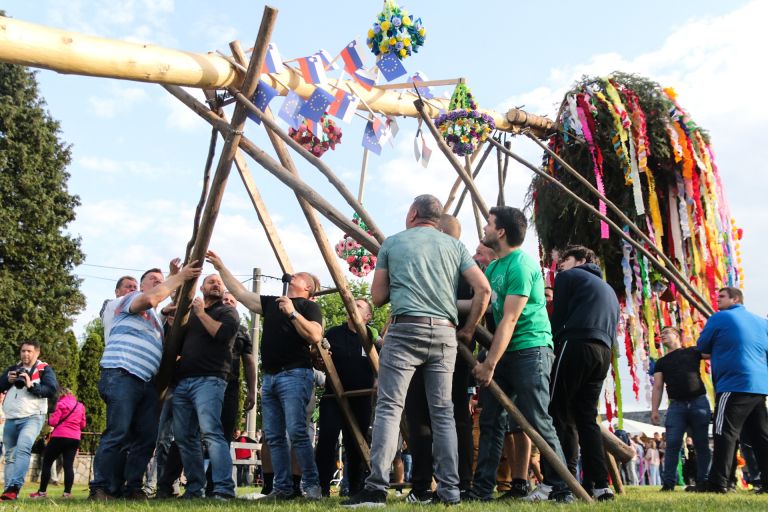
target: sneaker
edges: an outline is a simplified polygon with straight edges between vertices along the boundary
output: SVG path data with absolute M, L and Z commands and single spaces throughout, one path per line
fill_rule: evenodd
M 38 491 L 38 492 L 31 493 L 29 494 L 29 498 L 34 499 L 40 499 L 47 498 L 47 492 L 42 492 Z
M 136 488 L 134 489 L 128 489 L 124 495 L 124 499 L 131 501 L 144 501 L 149 499 L 149 496 L 141 489 Z
M 65 491 L 62 495 L 62 499 L 66 499 L 73 498 L 73 497 L 72 493 L 66 492 Z
M 492 496 L 481 496 L 475 491 L 471 489 L 469 490 L 460 492 L 460 496 L 462 501 L 471 502 L 488 502 L 492 501 Z
M 323 495 L 320 486 L 315 486 L 309 488 L 304 491 L 303 497 L 309 500 L 314 500 L 314 501 L 322 499 Z
M 235 497 L 236 496 L 227 494 L 215 492 L 211 494 L 211 499 L 212 499 L 216 501 L 229 501 L 235 499 Z
M 107 493 L 104 489 L 98 488 L 94 488 L 90 490 L 88 498 L 89 500 L 98 501 L 105 501 L 114 500 L 115 497 Z
M 0 501 L 13 501 L 18 499 L 18 493 L 20 489 L 17 487 L 8 487 L 0 496 Z
M 420 504 L 422 505 L 431 503 L 433 498 L 433 494 L 430 490 L 422 491 L 418 491 L 413 488 L 405 498 L 405 503 L 414 504 Z
M 703 492 L 709 493 L 720 494 L 724 494 L 728 493 L 728 489 L 725 488 L 720 486 L 715 485 L 708 481 L 705 487 Z
M 610 501 L 615 499 L 615 496 L 613 492 L 610 488 L 606 487 L 607 488 L 598 488 L 594 489 L 592 494 L 594 499 L 598 501 Z M 673 486 L 669 491 L 674 489 Z
M 358 493 L 352 496 L 348 499 L 342 502 L 341 505 L 348 508 L 369 507 L 384 507 L 386 504 L 387 495 L 386 491 L 370 490 L 365 488 Z
M 297 496 L 292 493 L 288 493 L 275 489 L 273 489 L 270 493 L 259 499 L 261 500 L 272 501 L 289 501 L 295 499 Z
M 518 499 L 522 498 L 526 496 L 530 493 L 530 485 L 528 481 L 523 479 L 514 479 L 511 484 L 510 489 L 501 495 L 498 499 L 502 500 L 511 499 Z
M 530 502 L 536 502 L 545 501 L 549 499 L 550 494 L 552 490 L 551 486 L 544 484 L 539 484 L 535 489 L 526 496 L 520 499 L 523 501 Z
M 674 491 L 675 486 L 672 484 L 664 483 L 660 490 L 662 492 L 669 492 Z
M 549 496 L 548 501 L 553 502 L 560 504 L 572 504 L 575 500 L 570 490 L 566 490 L 562 491 L 556 492 L 551 492 Z M 611 499 L 613 499 L 613 493 L 611 493 Z M 597 501 L 602 501 L 599 497 Z
M 694 492 L 699 493 L 706 492 L 706 484 L 704 483 L 697 483 L 694 485 L 690 485 L 685 487 L 685 492 Z

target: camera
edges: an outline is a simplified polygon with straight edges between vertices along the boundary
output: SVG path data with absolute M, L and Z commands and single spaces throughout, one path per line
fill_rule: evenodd
M 21 389 L 26 388 L 26 380 L 20 375 L 23 373 L 27 373 L 26 369 L 22 365 L 13 370 L 17 375 L 15 379 L 12 383 L 16 388 Z

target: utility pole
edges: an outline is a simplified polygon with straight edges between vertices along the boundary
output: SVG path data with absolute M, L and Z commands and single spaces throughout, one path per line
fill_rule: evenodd
M 251 312 L 251 326 L 250 335 L 252 340 L 254 357 L 256 361 L 256 384 L 257 388 L 255 393 L 256 401 L 253 408 L 248 412 L 246 420 L 246 429 L 249 437 L 255 439 L 257 419 L 257 412 L 260 390 L 258 389 L 259 375 L 259 362 L 261 330 L 260 323 L 260 315 Z M 262 274 L 260 268 L 254 268 L 252 278 L 252 291 L 260 296 L 261 290 L 261 278 Z

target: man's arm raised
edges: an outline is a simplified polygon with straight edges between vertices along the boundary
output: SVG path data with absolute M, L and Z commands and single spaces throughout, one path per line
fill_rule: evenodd
M 485 276 L 477 265 L 470 267 L 462 274 L 473 290 L 473 296 L 470 302 L 468 315 L 464 327 L 457 332 L 457 336 L 458 340 L 468 344 L 473 337 L 475 328 L 479 322 L 486 310 L 491 293 L 491 288 Z
M 228 269 L 224 265 L 220 257 L 213 251 L 209 250 L 206 254 L 206 260 L 211 263 L 219 274 L 227 289 L 238 301 L 251 311 L 257 314 L 263 314 L 260 295 L 246 289 L 243 284 L 238 281 Z
M 199 277 L 203 268 L 197 265 L 198 261 L 196 260 L 183 267 L 180 271 L 152 289 L 142 293 L 131 302 L 130 309 L 130 313 L 137 313 L 154 308 L 173 293 L 173 292 L 187 280 Z

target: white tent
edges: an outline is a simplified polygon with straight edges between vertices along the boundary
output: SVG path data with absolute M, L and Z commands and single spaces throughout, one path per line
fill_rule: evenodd
M 631 435 L 645 435 L 649 437 L 652 437 L 654 433 L 661 433 L 665 432 L 665 428 L 661 426 L 657 426 L 650 424 L 624 418 L 623 423 L 623 429 Z M 608 428 L 608 421 L 604 420 L 602 424 Z M 614 430 L 617 430 L 617 420 L 614 420 Z

